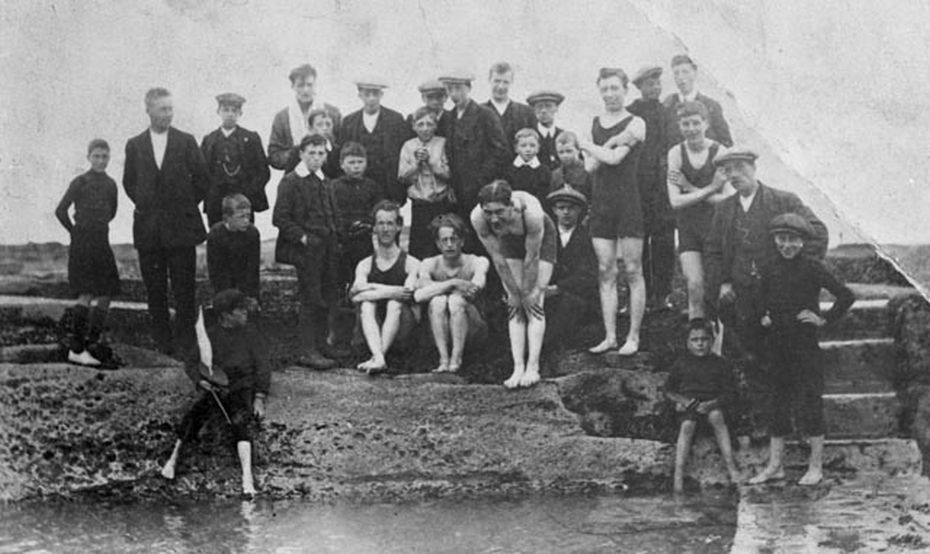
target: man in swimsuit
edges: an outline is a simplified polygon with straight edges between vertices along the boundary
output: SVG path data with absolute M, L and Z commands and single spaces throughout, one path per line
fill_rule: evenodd
M 544 211 L 540 203 L 532 194 L 522 191 L 513 191 L 506 181 L 497 180 L 482 188 L 478 195 L 478 203 L 471 215 L 472 224 L 494 264 L 506 292 L 509 318 L 508 327 L 514 364 L 513 374 L 503 383 L 507 388 L 528 387 L 539 381 L 540 356 L 546 323 L 544 308 L 545 293 L 551 278 L 556 258 L 558 234 L 554 224 Z
M 455 372 L 461 367 L 464 350 L 467 345 L 482 343 L 487 333 L 487 326 L 482 315 L 474 303 L 478 295 L 485 287 L 489 265 L 487 258 L 470 254 L 463 254 L 462 250 L 468 229 L 463 219 L 454 214 L 445 214 L 435 217 L 430 226 L 441 254 L 425 259 L 420 265 L 417 289 L 414 293 L 414 300 L 419 303 L 427 302 L 431 330 L 439 355 L 439 364 L 433 372 Z
M 385 355 L 395 342 L 403 342 L 419 320 L 419 312 L 411 304 L 419 266 L 418 260 L 406 254 L 399 246 L 396 239 L 402 228 L 403 221 L 399 206 L 394 201 L 382 200 L 372 209 L 374 242 L 374 253 L 359 262 L 355 271 L 355 280 L 350 290 L 351 301 L 359 306 L 359 316 L 363 333 L 372 357 L 368 360 L 359 364 L 357 368 L 370 374 L 386 370 Z

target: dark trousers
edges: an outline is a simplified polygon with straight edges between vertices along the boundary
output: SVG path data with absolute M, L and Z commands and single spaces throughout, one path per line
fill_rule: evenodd
M 769 337 L 768 360 L 769 383 L 772 400 L 772 417 L 769 429 L 772 436 L 781 437 L 789 435 L 795 427 L 792 423 L 793 418 L 797 430 L 804 436 L 820 436 L 824 434 L 823 404 L 822 398 L 824 383 L 821 355 L 815 332 L 811 330 L 807 333 L 793 333 L 783 334 L 776 331 Z
M 232 433 L 236 442 L 245 441 L 251 441 L 251 435 L 249 429 L 252 417 L 252 410 L 253 392 L 249 387 L 226 393 L 218 393 L 217 395 L 232 423 Z M 221 411 L 212 393 L 204 391 L 183 418 L 177 432 L 178 438 L 184 442 L 189 442 L 195 439 L 198 433 L 211 414 Z M 221 412 L 219 416 L 225 425 L 229 424 Z
M 337 271 L 338 267 L 337 252 L 337 242 L 334 235 L 326 238 L 312 237 L 306 251 L 306 257 L 294 265 L 297 271 L 299 308 L 298 319 L 298 330 L 300 346 L 304 354 L 317 353 L 323 344 L 328 330 L 327 321 L 330 308 L 335 306 L 337 298 Z
M 176 345 L 183 357 L 197 358 L 197 345 L 194 327 L 197 317 L 195 288 L 196 280 L 196 251 L 194 246 L 177 248 L 167 248 L 138 251 L 140 269 L 147 294 L 148 309 L 152 324 L 152 335 L 158 346 L 167 350 L 172 350 L 172 334 L 168 301 L 168 288 L 169 280 L 174 297 L 176 330 L 175 335 Z
M 734 284 L 736 299 L 733 303 L 719 303 L 718 314 L 726 329 L 724 336 L 724 355 L 737 363 L 742 372 L 744 389 L 736 408 L 741 417 L 735 424 L 738 434 L 745 434 L 753 430 L 764 431 L 772 420 L 773 401 L 771 391 L 771 384 L 767 368 L 766 331 L 761 325 L 762 311 L 760 307 L 760 299 L 758 281 L 753 280 L 745 284 Z
M 574 346 L 574 339 L 578 332 L 587 322 L 597 320 L 599 312 L 596 297 L 586 299 L 579 295 L 564 291 L 557 295 L 547 298 L 545 302 L 546 327 L 543 345 L 548 353 Z
M 667 223 L 664 228 L 650 229 L 647 221 L 643 246 L 642 265 L 648 298 L 655 303 L 661 303 L 671 292 L 671 283 L 675 268 L 675 260 L 674 223 Z

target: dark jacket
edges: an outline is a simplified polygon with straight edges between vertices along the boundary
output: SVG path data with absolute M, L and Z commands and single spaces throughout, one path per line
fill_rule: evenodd
M 663 177 L 662 188 L 666 188 L 664 180 L 667 166 L 667 152 L 674 144 L 669 141 L 669 130 L 670 124 L 667 110 L 659 100 L 651 101 L 638 99 L 633 102 L 627 108 L 630 113 L 643 119 L 646 126 L 646 135 L 640 155 L 638 169 L 641 183 L 644 177 L 655 177 L 659 176 Z
M 451 181 L 459 206 L 459 212 L 469 212 L 475 205 L 478 191 L 482 187 L 501 175 L 502 170 L 511 157 L 499 119 L 491 109 L 470 100 L 461 118 L 457 118 L 456 107 L 448 111 L 444 121 L 443 135 L 446 139 L 446 150 L 450 165 Z
M 210 184 L 205 161 L 194 137 L 171 127 L 168 131 L 167 143 L 161 170 L 156 165 L 153 148 L 148 129 L 128 141 L 126 145 L 123 184 L 126 194 L 135 205 L 133 229 L 134 245 L 138 250 L 190 247 L 203 242 L 206 237 L 206 231 L 198 205 L 205 197 Z
M 221 205 L 224 196 L 235 193 L 242 193 L 249 199 L 253 212 L 263 212 L 269 208 L 265 187 L 271 176 L 260 136 L 255 132 L 237 126 L 227 140 L 220 128 L 205 136 L 201 144 L 201 149 L 209 170 L 211 183 L 204 206 L 204 211 Z M 231 157 L 235 157 L 230 166 L 222 147 L 226 141 L 230 141 L 233 152 Z M 237 167 L 239 172 L 232 176 L 227 173 L 235 172 Z
M 593 305 L 597 303 L 597 277 L 598 273 L 596 257 L 593 248 L 587 222 L 583 222 L 577 226 L 567 244 L 563 247 L 560 239 L 557 238 L 557 261 L 553 270 L 551 282 L 559 287 L 561 291 L 568 293 L 589 301 Z
M 504 139 L 510 151 L 513 151 L 515 135 L 518 131 L 524 128 L 536 128 L 537 122 L 534 111 L 530 106 L 511 100 L 503 114 L 499 114 L 494 106 L 492 101 L 488 100 L 482 105 L 488 108 L 499 120 L 502 127 Z
M 541 137 L 538 157 L 541 162 L 552 170 L 558 168 L 561 164 L 557 154 L 556 140 L 559 135 L 563 132 L 562 128 L 555 126 L 553 134 L 548 138 Z M 538 126 L 533 129 L 539 130 Z
M 210 229 L 207 239 L 207 259 L 209 280 L 215 293 L 229 289 L 236 289 L 248 296 L 258 299 L 260 288 L 260 272 L 261 256 L 260 233 L 254 225 L 250 225 L 245 231 L 235 232 L 228 230 L 224 223 L 217 223 Z
M 766 186 L 760 182 L 753 203 L 753 209 L 759 208 L 752 224 L 758 227 L 758 231 L 752 234 L 767 242 L 760 250 L 765 253 L 757 265 L 761 268 L 770 265 L 778 254 L 768 230 L 769 222 L 777 215 L 790 212 L 797 213 L 808 219 L 817 236 L 805 240 L 804 255 L 816 259 L 824 259 L 829 241 L 827 228 L 817 217 L 795 194 Z M 734 195 L 717 204 L 705 248 L 705 267 L 709 298 L 716 300 L 721 283 L 733 283 L 733 263 L 738 239 L 734 226 L 737 210 L 741 210 L 739 195 Z
M 294 144 L 290 128 L 288 107 L 275 114 L 269 139 L 268 156 L 268 163 L 272 168 L 288 172 L 292 171 L 300 161 L 298 146 Z M 327 111 L 333 120 L 334 129 L 338 129 L 341 121 L 341 115 L 337 107 L 324 103 L 321 108 Z
M 714 354 L 698 357 L 686 351 L 673 364 L 665 387 L 666 391 L 676 393 L 702 402 L 717 399 L 725 406 L 731 404 L 737 396 L 738 389 L 731 364 L 726 359 Z
M 362 109 L 352 113 L 344 118 L 337 134 L 337 142 L 343 146 L 350 141 L 359 143 L 366 148 L 367 160 L 365 176 L 384 188 L 389 199 L 402 203 L 406 200 L 406 188 L 397 179 L 400 150 L 408 136 L 406 124 L 402 115 L 398 112 L 382 106 L 374 129 L 370 134 L 364 126 Z
M 279 184 L 277 198 L 274 208 L 272 222 L 279 230 L 275 251 L 275 258 L 278 263 L 294 265 L 301 263 L 308 256 L 308 247 L 315 243 L 320 244 L 328 240 L 335 240 L 338 215 L 330 181 L 321 181 L 314 173 L 301 178 L 295 171 L 284 176 Z M 301 240 L 305 234 L 308 238 L 308 245 L 304 245 Z
M 722 108 L 718 102 L 698 92 L 696 100 L 704 104 L 708 111 L 708 128 L 706 134 L 707 138 L 713 139 L 727 147 L 733 146 L 733 141 L 728 124 L 724 117 Z M 669 146 L 674 145 L 684 140 L 678 125 L 677 110 L 681 103 L 679 95 L 675 93 L 668 96 L 663 102 L 668 111 Z

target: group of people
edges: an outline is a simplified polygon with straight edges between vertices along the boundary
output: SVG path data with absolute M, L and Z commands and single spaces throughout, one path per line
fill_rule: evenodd
M 509 388 L 531 386 L 539 380 L 542 349 L 569 345 L 583 317 L 599 309 L 605 335 L 589 352 L 634 355 L 640 348 L 640 331 L 646 307 L 668 308 L 677 226 L 679 257 L 688 288 L 689 355 L 674 378 L 671 393 L 683 415 L 676 472 L 677 489 L 697 414 L 708 415 L 732 470 L 722 408 L 730 391 L 717 362 L 697 361 L 713 354 L 704 345 L 722 320 L 736 339 L 734 352 L 747 360 L 747 379 L 774 401 L 772 461 L 760 481 L 780 477 L 788 399 L 803 397 L 804 431 L 822 444 L 815 328 L 849 308 L 851 294 L 821 269 L 827 242 L 826 228 L 795 195 L 762 185 L 755 177 L 756 153 L 734 145 L 720 105 L 695 89 L 697 65 L 685 54 L 670 60 L 678 92 L 660 101 L 662 66 L 644 66 L 632 78 L 642 97 L 626 104 L 630 78 L 619 68 L 601 68 L 595 81 L 604 106 L 586 134 L 562 130 L 555 120 L 564 95 L 548 89 L 532 93 L 524 104 L 509 98 L 515 70 L 507 63 L 495 63 L 487 73 L 493 97 L 482 105 L 471 99 L 472 74 L 451 71 L 419 86 L 424 105 L 406 117 L 381 104 L 386 84 L 372 78 L 356 82 L 362 108 L 344 117 L 336 107 L 315 98 L 316 69 L 306 64 L 289 74 L 295 101 L 275 115 L 266 157 L 260 136 L 237 125 L 245 99 L 234 92 L 217 96 L 220 127 L 198 142 L 173 126 L 171 92 L 155 87 L 144 96 L 150 127 L 126 143 L 123 186 L 134 207 L 133 235 L 148 301 L 154 341 L 162 351 L 183 357 L 196 384 L 213 395 L 210 376 L 198 370 L 195 287 L 196 245 L 207 239 L 208 272 L 216 297 L 217 323 L 208 334 L 235 351 L 218 356 L 235 386 L 232 418 L 243 463 L 243 490 L 253 490 L 245 418 L 263 413 L 269 374 L 259 334 L 242 331 L 260 310 L 260 239 L 253 214 L 270 208 L 265 191 L 271 168 L 283 171 L 271 220 L 278 229 L 275 260 L 297 268 L 299 364 L 318 369 L 332 368 L 346 349 L 333 329 L 334 309 L 343 302 L 354 304 L 370 357 L 357 367 L 372 374 L 387 369 L 387 354 L 425 318 L 440 360 L 434 372 L 456 372 L 466 351 L 487 333 L 481 306 L 499 292 L 506 305 L 514 373 L 503 383 Z M 102 363 L 95 354 L 110 297 L 119 293 L 119 280 L 106 232 L 117 208 L 116 183 L 105 174 L 110 146 L 97 138 L 87 148 L 91 169 L 73 181 L 55 213 L 72 235 L 68 277 L 78 299 L 68 359 L 91 367 Z M 629 329 L 622 344 L 617 335 L 619 262 L 623 262 L 628 290 Z M 197 430 L 209 398 L 188 414 L 164 476 L 172 477 L 180 445 Z M 819 287 L 828 287 L 838 300 L 825 319 L 818 312 Z M 401 249 L 402 205 L 411 203 L 408 249 Z M 815 447 L 807 482 L 819 481 Z M 169 280 L 176 311 L 173 333 L 168 306 Z M 197 207 L 202 203 L 210 226 L 208 232 Z

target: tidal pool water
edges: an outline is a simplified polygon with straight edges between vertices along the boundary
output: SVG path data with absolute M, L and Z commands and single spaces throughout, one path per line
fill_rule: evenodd
M 312 505 L 298 501 L 162 501 L 118 502 L 59 501 L 0 506 L 0 553 L 116 552 L 175 553 L 237 552 L 282 553 L 565 553 L 622 552 L 641 553 L 728 552 L 736 529 L 736 494 L 721 492 L 677 499 L 669 496 L 644 497 L 620 495 L 533 496 L 514 500 L 441 500 L 425 503 L 358 505 Z

